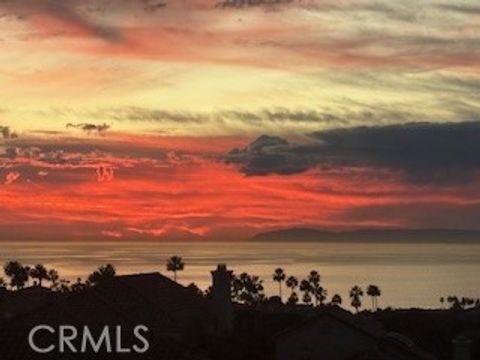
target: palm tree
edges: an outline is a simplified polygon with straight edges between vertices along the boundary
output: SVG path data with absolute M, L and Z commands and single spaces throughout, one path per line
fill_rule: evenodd
M 273 281 L 278 282 L 279 286 L 279 296 L 281 300 L 282 298 L 282 284 L 285 280 L 286 279 L 286 275 L 283 269 L 281 268 L 276 268 L 273 275 Z
M 335 294 L 335 296 L 334 294 L 331 300 L 331 305 L 333 305 L 340 306 L 342 303 L 342 299 L 340 295 L 339 294 Z
M 303 292 L 303 297 L 302 299 L 304 303 L 309 304 L 311 303 L 311 298 L 310 293 L 312 292 L 312 288 L 311 284 L 307 279 L 303 279 L 300 283 L 299 289 Z
M 308 277 L 308 281 L 314 286 L 318 286 L 320 283 L 320 275 L 317 271 L 313 270 L 309 273 Z
M 4 269 L 5 274 L 10 278 L 10 285 L 18 290 L 23 288 L 27 282 L 29 278 L 29 274 L 28 269 L 23 266 L 20 262 L 16 261 L 10 261 L 5 264 Z
M 361 299 L 361 298 L 364 294 L 362 289 L 359 286 L 355 285 L 350 291 L 349 295 L 351 299 L 351 305 L 355 308 L 357 313 L 358 313 L 358 309 L 362 306 Z
M 30 275 L 33 279 L 37 279 L 38 280 L 38 284 L 41 288 L 42 285 L 42 281 L 44 280 L 48 280 L 49 279 L 48 272 L 45 266 L 41 264 L 36 264 L 30 271 Z
M 327 295 L 327 291 L 320 285 L 320 281 L 321 279 L 320 275 L 317 271 L 313 270 L 312 270 L 309 275 L 307 279 L 307 280 L 310 284 L 310 291 L 313 296 L 315 300 L 315 305 L 317 306 L 320 305 L 318 304 L 323 305 Z
M 319 286 L 314 289 L 313 293 L 315 300 L 315 302 L 316 306 L 321 305 L 319 306 L 323 306 L 325 301 L 327 297 L 327 290 L 321 286 Z
M 177 279 L 177 271 L 181 271 L 184 270 L 185 265 L 181 257 L 177 256 L 172 256 L 167 262 L 166 269 L 167 267 L 167 271 L 172 271 L 174 274 L 174 280 L 176 283 Z
M 291 294 L 294 292 L 297 287 L 299 283 L 297 278 L 294 276 L 289 276 L 286 280 L 286 286 L 291 289 Z
M 381 291 L 379 287 L 375 285 L 368 285 L 366 293 L 371 297 L 372 301 L 372 310 L 375 311 L 377 310 L 378 306 L 378 297 L 381 296 Z
M 91 274 L 89 276 L 87 282 L 90 286 L 91 285 L 97 286 L 106 284 L 113 280 L 116 275 L 116 270 L 114 266 L 110 264 L 106 264 L 106 265 L 101 266 L 95 271 Z

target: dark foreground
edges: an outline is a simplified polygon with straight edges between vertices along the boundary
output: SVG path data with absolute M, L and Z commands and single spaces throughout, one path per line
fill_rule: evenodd
M 0 360 L 60 359 L 112 359 L 193 360 L 197 359 L 246 360 L 383 360 L 435 359 L 444 360 L 454 360 L 480 359 L 480 309 L 464 310 L 381 310 L 375 313 L 365 312 L 355 315 L 336 306 L 315 307 L 300 305 L 284 305 L 275 297 L 254 307 L 230 302 L 229 285 L 222 282 L 228 272 L 218 268 L 210 297 L 203 296 L 193 287 L 184 287 L 157 273 L 123 276 L 118 276 L 107 284 L 86 289 L 77 293 L 62 294 L 38 286 L 12 292 L 4 289 L 0 292 Z M 41 324 L 50 326 L 55 332 L 40 331 L 35 338 L 36 345 L 44 349 L 54 344 L 55 349 L 48 353 L 38 354 L 31 349 L 28 339 L 31 329 Z M 61 352 L 58 344 L 60 328 L 66 325 L 78 329 L 78 335 Z M 98 340 L 105 330 L 110 338 L 103 342 L 97 352 L 86 344 L 82 352 L 82 333 L 87 326 L 94 340 Z M 135 353 L 134 346 L 146 345 L 135 334 L 135 329 L 140 323 L 149 329 L 144 334 L 149 346 L 145 353 Z

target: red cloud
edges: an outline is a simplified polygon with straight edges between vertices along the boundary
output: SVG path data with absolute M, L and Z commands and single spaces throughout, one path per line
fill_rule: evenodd
M 391 217 L 379 210 L 367 210 L 361 218 L 357 215 L 363 209 L 437 207 L 435 218 L 428 224 L 445 226 L 458 222 L 451 209 L 459 210 L 480 204 L 480 192 L 473 186 L 442 188 L 418 187 L 403 183 L 396 173 L 378 174 L 377 170 L 368 168 L 360 169 L 341 168 L 309 171 L 291 176 L 274 175 L 261 177 L 245 177 L 233 167 L 214 160 L 205 159 L 199 162 L 177 161 L 166 167 L 156 166 L 154 162 L 139 162 L 130 167 L 119 167 L 111 181 L 98 183 L 90 176 L 70 179 L 78 170 L 71 169 L 51 170 L 48 177 L 32 180 L 35 185 L 20 183 L 13 187 L 0 187 L 0 198 L 3 216 L 0 220 L 0 231 L 6 233 L 6 227 L 17 225 L 18 236 L 28 231 L 31 236 L 52 236 L 61 228 L 70 229 L 61 232 L 62 236 L 85 238 L 97 238 L 102 234 L 108 238 L 121 234 L 124 239 L 184 238 L 188 236 L 220 239 L 243 238 L 266 229 L 299 225 L 334 228 L 375 226 L 380 227 L 417 227 L 423 225 L 403 212 L 401 217 Z M 65 177 L 69 182 L 58 183 L 58 176 Z M 23 223 L 31 224 L 26 228 L 18 228 Z M 175 138 L 164 141 L 176 143 Z M 105 181 L 109 175 L 102 173 Z
M 20 173 L 15 171 L 10 171 L 12 172 L 8 172 L 5 178 L 4 184 L 7 185 L 9 185 L 13 183 L 18 180 L 21 176 L 21 174 Z

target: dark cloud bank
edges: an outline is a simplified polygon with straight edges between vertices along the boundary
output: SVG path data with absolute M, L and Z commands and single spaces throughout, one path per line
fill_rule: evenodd
M 245 148 L 232 150 L 226 157 L 227 162 L 239 164 L 243 173 L 250 176 L 274 174 L 288 175 L 303 172 L 315 167 L 326 169 L 337 167 L 368 167 L 386 169 L 401 172 L 408 181 L 419 184 L 455 184 L 471 182 L 480 168 L 480 122 L 464 122 L 460 123 L 413 123 L 397 125 L 366 127 L 358 127 L 328 130 L 309 134 L 311 141 L 306 144 L 293 144 L 282 138 L 263 135 Z

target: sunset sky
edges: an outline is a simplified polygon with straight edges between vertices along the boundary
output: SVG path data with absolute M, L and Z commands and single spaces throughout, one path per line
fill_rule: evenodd
M 441 0 L 149 0 L 0 0 L 0 240 L 64 240 L 243 239 L 261 231 L 298 226 L 332 229 L 381 228 L 447 228 L 480 229 L 480 7 L 478 0 L 451 1 Z

